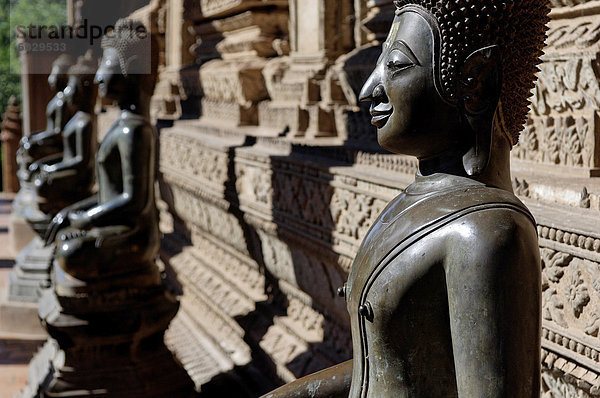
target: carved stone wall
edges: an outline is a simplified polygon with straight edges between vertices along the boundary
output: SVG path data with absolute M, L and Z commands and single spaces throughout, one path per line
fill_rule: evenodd
M 202 391 L 236 385 L 252 398 L 282 383 L 351 357 L 350 333 L 344 301 L 336 297 L 336 289 L 343 284 L 362 237 L 384 206 L 413 180 L 417 162 L 412 158 L 387 154 L 378 148 L 366 109 L 357 102 L 357 93 L 374 66 L 394 12 L 392 0 L 166 0 L 155 14 L 164 35 L 165 64 L 161 78 L 164 89 L 154 99 L 175 112 L 160 113 L 161 118 L 178 119 L 160 134 L 160 149 L 163 245 L 162 258 L 175 288 L 181 293 L 182 307 L 167 336 L 168 342 Z M 538 222 L 543 272 L 543 397 L 600 397 L 600 132 L 598 122 L 600 92 L 598 63 L 600 31 L 600 1 L 553 0 L 549 36 L 525 131 L 513 154 L 514 190 L 533 212 Z

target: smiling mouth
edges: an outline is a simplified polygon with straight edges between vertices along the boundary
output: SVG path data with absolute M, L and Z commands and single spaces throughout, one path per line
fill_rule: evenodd
M 385 125 L 389 119 L 393 112 L 393 107 L 389 107 L 391 108 L 381 110 L 374 108 L 371 109 L 370 113 L 372 117 L 371 124 L 375 126 L 379 129 L 385 126 Z

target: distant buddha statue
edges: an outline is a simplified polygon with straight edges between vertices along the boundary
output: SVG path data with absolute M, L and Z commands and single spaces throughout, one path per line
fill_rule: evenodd
M 149 106 L 157 75 L 158 53 L 148 30 L 140 22 L 123 19 L 117 22 L 113 30 L 102 39 L 103 57 L 95 76 L 102 98 L 116 101 L 122 112 L 105 135 L 96 155 L 97 194 L 64 209 L 55 216 L 46 233 L 46 243 L 55 243 L 55 256 L 52 274 L 52 286 L 44 291 L 39 303 L 39 316 L 51 339 L 46 345 L 47 353 L 57 346 L 48 375 L 39 374 L 40 379 L 30 379 L 28 389 L 42 392 L 41 396 L 78 396 L 82 395 L 116 397 L 186 397 L 194 394 L 193 383 L 164 344 L 164 333 L 177 311 L 180 303 L 164 287 L 160 271 L 155 262 L 158 252 L 160 236 L 154 190 L 155 186 L 156 132 L 149 120 Z M 42 353 L 33 362 L 45 360 Z
M 352 327 L 353 360 L 293 382 L 263 397 L 438 398 L 460 397 L 534 398 L 540 397 L 541 269 L 535 222 L 528 209 L 512 194 L 509 151 L 517 141 L 528 111 L 528 100 L 544 42 L 548 10 L 546 0 L 398 0 L 395 18 L 377 65 L 361 92 L 361 100 L 371 101 L 372 122 L 377 128 L 378 143 L 390 151 L 418 157 L 419 169 L 415 182 L 385 208 L 366 236 L 353 263 L 347 284 L 338 291 L 346 299 Z
M 48 243 L 58 238 L 56 260 L 63 270 L 78 278 L 91 279 L 116 273 L 129 272 L 129 268 L 138 264 L 142 266 L 153 265 L 159 245 L 158 215 L 154 196 L 156 137 L 155 128 L 149 123 L 149 105 L 157 74 L 128 73 L 129 70 L 144 62 L 151 62 L 136 53 L 135 41 L 127 42 L 127 47 L 120 41 L 125 39 L 105 36 L 103 40 L 104 55 L 95 77 L 102 97 L 117 102 L 121 110 L 120 117 L 110 127 L 98 149 L 96 165 L 98 193 L 92 197 L 61 211 L 55 218 L 48 231 Z
M 97 87 L 94 83 L 94 79 L 97 68 L 97 63 L 90 52 L 84 56 L 79 57 L 77 63 L 69 69 L 69 82 L 63 93 L 65 104 L 79 110 L 61 131 L 63 151 L 55 156 L 42 159 L 32 163 L 29 168 L 33 175 L 32 179 L 37 195 L 40 210 L 45 213 L 54 215 L 67 206 L 90 196 L 94 182 L 94 164 L 97 144 L 96 123 L 94 108 L 97 96 Z
M 47 121 L 45 130 L 40 132 L 36 132 L 22 138 L 17 156 L 17 161 L 19 165 L 19 170 L 18 175 L 21 182 L 29 182 L 31 175 L 29 168 L 31 163 L 44 157 L 54 155 L 62 151 L 62 142 L 61 133 L 63 129 L 75 112 L 71 105 L 66 101 L 63 91 L 67 86 L 69 78 L 68 74 L 69 68 L 73 65 L 74 61 L 72 57 L 67 54 L 63 54 L 54 61 L 48 80 L 51 89 L 57 93 L 48 104 L 46 110 Z
M 27 185 L 29 193 L 28 205 L 23 208 L 21 213 L 27 222 L 38 233 L 30 243 L 16 256 L 16 264 L 10 275 L 9 291 L 11 300 L 38 302 L 41 285 L 47 285 L 54 252 L 53 248 L 46 244 L 43 239 L 50 221 L 63 208 L 92 195 L 94 182 L 94 162 L 97 143 L 96 132 L 96 120 L 93 108 L 97 97 L 97 88 L 93 81 L 98 64 L 90 54 L 78 58 L 77 64 L 70 68 L 68 85 L 64 90 L 62 100 L 66 106 L 71 106 L 79 110 L 61 131 L 63 151 L 56 154 L 48 156 L 29 164 L 28 171 L 31 177 Z M 24 192 L 20 192 L 22 199 Z

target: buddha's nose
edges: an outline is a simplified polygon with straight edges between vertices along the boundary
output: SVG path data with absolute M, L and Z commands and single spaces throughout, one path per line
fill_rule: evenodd
M 385 89 L 382 83 L 379 72 L 379 68 L 377 68 L 370 76 L 363 87 L 360 93 L 359 98 L 359 102 L 372 101 L 382 102 L 386 102 L 387 97 L 385 91 Z

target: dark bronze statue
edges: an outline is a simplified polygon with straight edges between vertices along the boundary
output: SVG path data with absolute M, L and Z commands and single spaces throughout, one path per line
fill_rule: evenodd
M 94 110 L 97 94 L 97 86 L 93 83 L 97 67 L 97 62 L 89 52 L 78 59 L 77 63 L 69 69 L 69 82 L 63 93 L 63 101 L 72 108 L 78 110 L 61 131 L 63 151 L 53 156 L 46 157 L 34 162 L 29 166 L 29 170 L 32 174 L 32 180 L 38 199 L 39 207 L 42 212 L 54 215 L 63 208 L 73 203 L 90 196 L 94 182 L 94 162 L 97 144 L 96 125 L 96 119 Z
M 39 304 L 39 316 L 48 333 L 58 346 L 59 366 L 49 370 L 51 374 L 43 380 L 30 380 L 29 388 L 43 392 L 42 396 L 74 396 L 85 390 L 87 396 L 107 396 L 184 397 L 193 392 L 192 382 L 164 345 L 163 335 L 178 309 L 178 303 L 163 285 L 160 272 L 155 263 L 160 241 L 154 191 L 155 173 L 156 132 L 149 120 L 149 105 L 157 74 L 157 50 L 142 52 L 144 45 L 150 46 L 148 32 L 139 21 L 119 20 L 113 32 L 102 39 L 104 54 L 95 78 L 102 97 L 117 102 L 122 112 L 104 136 L 96 157 L 98 191 L 96 195 L 61 210 L 54 218 L 48 229 L 45 241 L 56 245 L 52 284 L 43 294 Z M 152 64 L 150 73 L 138 73 L 143 63 Z
M 26 184 L 29 194 L 28 205 L 22 209 L 21 213 L 38 234 L 17 256 L 15 266 L 10 275 L 10 299 L 17 301 L 38 302 L 41 284 L 47 285 L 49 271 L 53 257 L 53 248 L 46 245 L 43 239 L 50 221 L 63 208 L 90 196 L 93 192 L 94 178 L 94 160 L 96 149 L 96 120 L 94 110 L 97 94 L 97 88 L 93 81 L 97 67 L 97 61 L 89 54 L 78 58 L 78 62 L 69 69 L 69 81 L 61 96 L 64 106 L 79 110 L 61 131 L 62 143 L 62 152 L 47 156 L 30 164 L 27 173 L 30 177 Z
M 148 119 L 149 101 L 156 76 L 135 74 L 126 77 L 126 65 L 121 64 L 123 57 L 116 45 L 111 45 L 110 39 L 106 39 L 103 59 L 95 77 L 104 98 L 117 101 L 121 110 L 120 118 L 114 123 L 106 134 L 98 150 L 96 161 L 98 193 L 92 197 L 62 210 L 54 219 L 48 230 L 47 242 L 52 242 L 57 236 L 57 261 L 63 270 L 75 277 L 86 280 L 133 271 L 131 267 L 137 265 L 144 267 L 154 263 L 159 244 L 158 216 L 154 194 L 155 131 Z
M 378 142 L 388 150 L 418 157 L 420 170 L 414 183 L 388 205 L 366 236 L 355 259 L 346 285 L 338 291 L 346 300 L 351 320 L 354 360 L 306 377 L 264 396 L 268 397 L 369 397 L 376 398 L 421 397 L 472 397 L 538 398 L 540 393 L 541 275 L 535 221 L 527 209 L 512 193 L 509 154 L 519 135 L 527 113 L 528 99 L 544 40 L 548 9 L 545 0 L 447 0 L 398 0 L 396 15 L 378 64 L 362 90 L 361 99 L 371 101 L 372 122 L 378 129 Z
M 63 91 L 69 82 L 68 71 L 73 64 L 73 58 L 67 54 L 63 54 L 54 61 L 48 81 L 51 88 L 57 93 L 48 104 L 46 110 L 47 126 L 44 131 L 34 133 L 21 139 L 17 153 L 17 161 L 18 167 L 17 176 L 19 181 L 20 189 L 13 203 L 13 213 L 21 219 L 36 218 L 40 216 L 37 206 L 37 202 L 31 178 L 32 174 L 29 168 L 32 163 L 43 158 L 55 156 L 62 151 L 62 145 L 61 132 L 68 121 L 73 115 L 74 111 L 66 101 Z M 43 233 L 44 226 L 33 226 L 37 233 Z
M 36 161 L 45 157 L 53 155 L 62 151 L 62 144 L 61 133 L 67 123 L 71 118 L 75 112 L 71 104 L 66 101 L 63 90 L 67 87 L 69 79 L 68 70 L 74 63 L 73 58 L 67 54 L 63 54 L 54 61 L 48 80 L 50 87 L 57 93 L 48 104 L 46 110 L 47 124 L 45 130 L 26 136 L 21 139 L 20 146 L 17 156 L 17 162 L 19 166 L 18 176 L 21 183 L 30 181 L 31 175 L 29 168 L 32 162 Z

